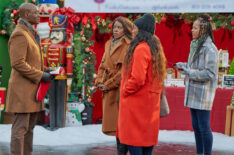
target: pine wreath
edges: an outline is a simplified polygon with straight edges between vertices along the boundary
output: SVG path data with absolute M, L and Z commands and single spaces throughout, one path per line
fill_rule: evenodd
M 18 18 L 19 20 L 19 16 L 18 12 L 20 12 L 16 9 L 18 9 L 20 4 L 15 1 L 16 0 L 11 0 L 11 1 L 8 6 L 7 6 L 2 14 L 2 24 L 0 34 L 10 36 L 14 29 L 17 23 Z

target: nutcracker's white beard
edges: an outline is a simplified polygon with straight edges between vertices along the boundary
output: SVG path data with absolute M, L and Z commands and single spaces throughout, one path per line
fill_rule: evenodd
M 47 22 L 43 23 L 39 23 L 37 26 L 37 29 L 41 39 L 44 39 L 49 38 L 50 32 L 50 28 Z

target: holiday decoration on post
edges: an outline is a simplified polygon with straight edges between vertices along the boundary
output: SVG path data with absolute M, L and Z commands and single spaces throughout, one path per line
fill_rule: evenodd
M 91 38 L 93 34 L 93 26 L 91 23 L 90 19 L 88 17 L 87 19 L 83 18 L 82 24 L 83 23 L 81 30 L 76 32 L 74 36 L 74 73 L 72 85 L 72 92 L 82 92 L 82 102 L 87 106 L 92 106 L 93 104 L 91 100 L 93 94 L 96 90 L 94 86 L 94 78 L 93 74 L 95 73 L 95 67 L 94 67 L 96 63 L 95 58 L 95 51 L 94 53 L 91 47 L 92 47 L 94 42 L 93 39 L 91 42 Z

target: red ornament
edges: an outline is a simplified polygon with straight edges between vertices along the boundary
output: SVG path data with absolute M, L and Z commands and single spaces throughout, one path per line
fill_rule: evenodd
M 166 21 L 166 17 L 162 17 L 161 20 L 161 22 L 165 22 Z
M 109 23 L 108 25 L 108 29 L 109 27 L 111 30 L 112 26 L 112 23 Z
M 15 15 L 20 11 L 18 10 L 13 10 L 12 14 L 13 13 Z
M 1 30 L 1 34 L 4 34 L 2 35 L 6 34 L 6 30 Z
M 86 62 L 88 62 L 88 60 L 86 59 L 83 60 Z
M 89 47 L 86 47 L 85 50 L 87 52 L 91 51 L 90 50 Z
M 102 19 L 101 20 L 100 18 L 99 23 L 102 23 Z
M 234 21 L 231 21 L 231 25 L 234 26 Z

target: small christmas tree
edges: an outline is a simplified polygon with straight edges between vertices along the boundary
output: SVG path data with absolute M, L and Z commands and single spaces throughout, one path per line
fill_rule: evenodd
M 232 63 L 230 67 L 229 73 L 230 75 L 234 75 L 234 59 L 233 57 Z

